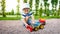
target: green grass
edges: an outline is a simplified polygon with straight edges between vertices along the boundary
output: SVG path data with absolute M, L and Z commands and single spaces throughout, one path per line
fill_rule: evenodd
M 60 17 L 60 16 L 45 16 L 43 17 L 35 16 L 35 19 L 43 18 L 46 19 L 51 19 L 55 18 L 59 19 Z
M 21 16 L 19 14 L 17 18 L 17 15 L 7 15 L 7 17 L 0 17 L 0 20 L 20 20 L 21 18 Z M 34 16 L 36 20 L 37 19 L 43 18 L 46 19 L 51 19 L 55 18 L 59 19 L 60 17 L 60 16 L 43 16 L 45 17 Z
M 0 16 L 0 20 L 20 20 L 21 18 L 21 16 L 20 15 L 16 16 L 18 15 L 6 15 L 6 17 L 3 17 L 1 14 Z
M 0 20 L 20 20 L 22 18 L 20 17 L 0 17 Z

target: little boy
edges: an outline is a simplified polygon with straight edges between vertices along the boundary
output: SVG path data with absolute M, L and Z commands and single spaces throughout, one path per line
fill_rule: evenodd
M 23 12 L 22 17 L 23 19 L 22 20 L 25 26 L 30 25 L 32 24 L 30 23 L 34 23 L 34 17 L 32 13 L 30 11 L 30 7 L 28 3 L 24 3 L 23 8 Z

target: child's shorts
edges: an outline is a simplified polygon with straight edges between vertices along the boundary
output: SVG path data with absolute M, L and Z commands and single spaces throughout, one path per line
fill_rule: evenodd
M 31 20 L 28 20 L 27 23 L 29 25 L 31 25 L 32 21 L 31 23 Z M 24 23 L 23 25 L 25 27 L 26 27 Z
M 32 21 L 30 20 L 28 20 L 27 23 L 29 25 L 31 25 Z

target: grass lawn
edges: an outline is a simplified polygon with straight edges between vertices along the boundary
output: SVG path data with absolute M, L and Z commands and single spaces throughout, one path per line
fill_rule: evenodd
M 17 15 L 7 15 L 7 17 L 2 17 L 0 14 L 0 20 L 20 20 L 21 18 L 21 16 L 19 14 L 17 18 Z M 43 17 L 35 16 L 35 19 L 41 19 L 39 18 L 49 19 L 56 18 L 60 18 L 60 16 L 47 16 Z
M 35 16 L 35 19 L 41 19 L 39 18 L 50 19 L 56 18 L 59 19 L 60 17 L 60 16 L 47 16 L 43 17 Z
M 2 15 L 0 15 L 0 20 L 20 20 L 21 19 L 20 15 L 16 16 L 18 15 L 6 15 L 6 17 L 2 17 Z
M 0 20 L 20 20 L 22 18 L 18 17 L 0 17 Z

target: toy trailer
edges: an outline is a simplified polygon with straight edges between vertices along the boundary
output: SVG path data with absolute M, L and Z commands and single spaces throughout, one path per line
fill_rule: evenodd
M 37 22 L 31 26 L 33 27 L 33 30 L 37 31 L 39 29 L 43 29 L 44 28 L 44 24 L 43 26 L 40 22 Z

